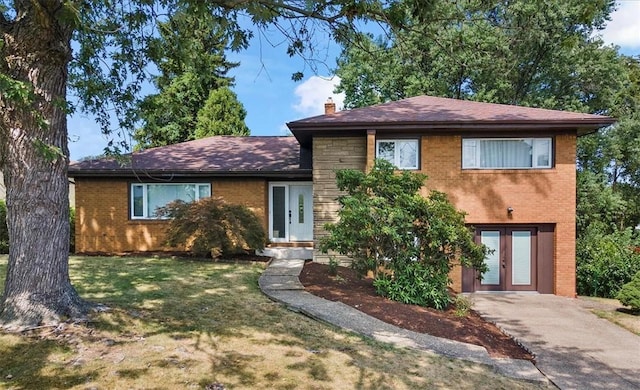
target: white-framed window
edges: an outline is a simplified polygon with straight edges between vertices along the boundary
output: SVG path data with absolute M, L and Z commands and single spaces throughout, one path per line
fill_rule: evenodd
M 387 160 L 400 169 L 418 169 L 419 159 L 419 143 L 417 139 L 385 139 L 376 141 L 376 158 L 381 158 Z
M 158 219 L 156 212 L 157 208 L 166 206 L 169 203 L 178 200 L 190 202 L 211 196 L 211 187 L 210 183 L 173 183 L 169 184 L 163 183 L 136 183 L 131 185 L 131 202 L 130 206 L 132 219 Z
M 465 138 L 462 142 L 462 169 L 543 169 L 552 167 L 552 138 L 548 137 L 542 138 Z

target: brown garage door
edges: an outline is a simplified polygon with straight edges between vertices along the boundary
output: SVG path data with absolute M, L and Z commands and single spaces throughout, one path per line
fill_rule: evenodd
M 553 270 L 553 227 L 548 225 L 496 226 L 476 226 L 476 241 L 485 245 L 492 251 L 485 260 L 489 270 L 484 273 L 481 281 L 476 278 L 477 274 L 471 270 L 465 270 L 463 276 L 463 291 L 538 291 L 552 294 Z

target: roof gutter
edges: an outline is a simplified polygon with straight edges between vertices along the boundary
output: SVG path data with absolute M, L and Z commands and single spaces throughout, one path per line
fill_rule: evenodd
M 169 179 L 176 179 L 200 177 L 216 177 L 257 178 L 277 178 L 306 179 L 312 176 L 312 169 L 298 169 L 294 171 L 198 171 L 182 170 L 178 171 L 162 170 L 145 170 L 123 169 L 98 169 L 84 170 L 80 169 L 76 170 L 70 168 L 67 176 L 76 178 L 80 177 L 105 178 L 124 178 Z
M 578 136 L 594 133 L 600 128 L 614 124 L 618 120 L 610 117 L 603 117 L 599 118 L 587 118 L 580 120 L 548 120 L 532 121 L 528 120 L 494 121 L 468 121 L 446 122 L 421 122 L 417 121 L 397 122 L 377 122 L 373 121 L 365 122 L 306 122 L 300 121 L 287 123 L 288 127 L 301 144 L 306 144 L 311 135 L 339 135 L 340 131 L 344 135 L 358 133 L 368 130 L 377 130 L 382 131 L 391 130 L 399 132 L 406 131 L 412 132 L 425 131 L 436 134 L 443 132 L 451 133 L 452 131 L 460 134 L 471 133 L 479 131 L 499 131 L 528 130 L 537 131 L 541 130 L 552 131 L 573 130 L 577 131 Z

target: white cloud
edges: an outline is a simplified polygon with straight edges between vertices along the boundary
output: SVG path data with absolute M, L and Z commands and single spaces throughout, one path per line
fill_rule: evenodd
M 608 22 L 605 30 L 601 32 L 603 40 L 607 43 L 617 45 L 623 48 L 640 48 L 640 24 L 637 19 L 640 15 L 640 1 L 635 0 L 617 1 L 617 10 L 611 14 L 611 21 Z
M 294 89 L 297 103 L 293 105 L 293 109 L 304 116 L 312 116 L 324 114 L 324 105 L 329 97 L 331 97 L 338 110 L 342 109 L 344 105 L 345 94 L 341 93 L 337 94 L 333 92 L 335 88 L 340 82 L 340 78 L 336 76 L 327 77 L 312 76 Z

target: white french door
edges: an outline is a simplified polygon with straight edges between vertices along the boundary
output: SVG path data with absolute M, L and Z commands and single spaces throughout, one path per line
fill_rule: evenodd
M 280 242 L 313 241 L 313 212 L 312 183 L 290 182 L 285 183 L 269 183 L 269 237 L 272 242 Z

